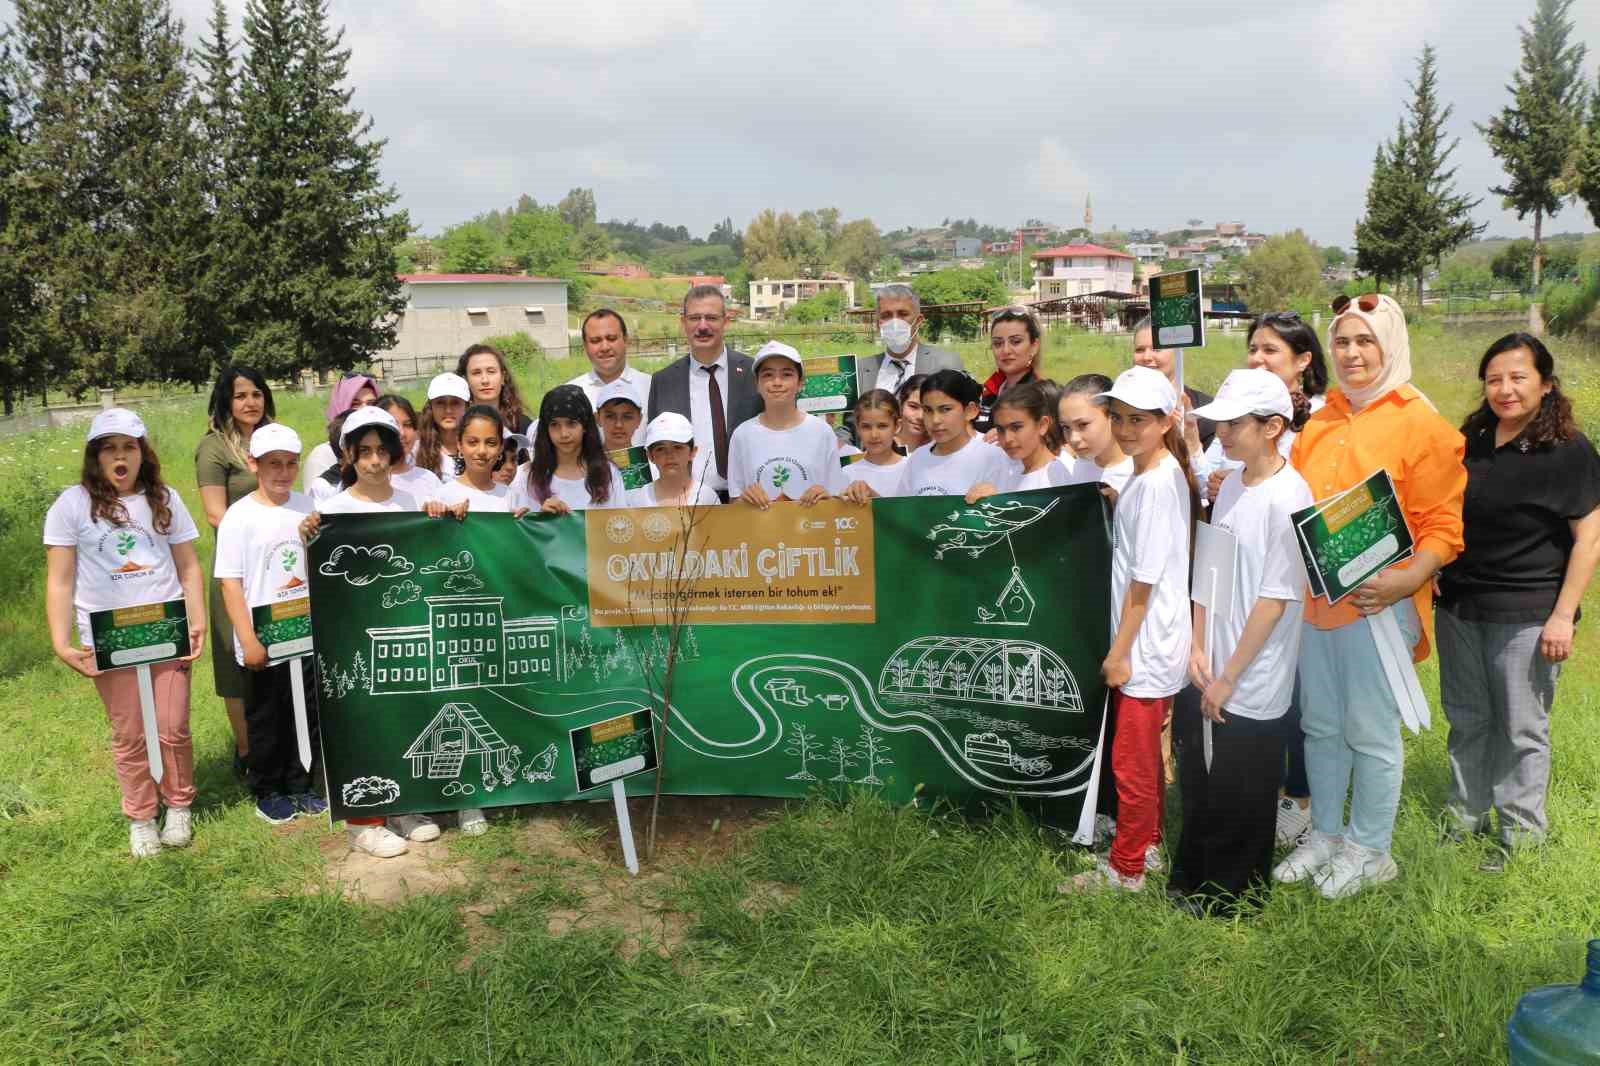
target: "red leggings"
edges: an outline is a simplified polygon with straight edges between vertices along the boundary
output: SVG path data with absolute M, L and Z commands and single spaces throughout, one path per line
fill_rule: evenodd
M 1116 729 L 1112 747 L 1111 763 L 1118 797 L 1117 830 L 1110 853 L 1110 865 L 1123 876 L 1134 877 L 1144 874 L 1146 848 L 1158 843 L 1163 817 L 1165 791 L 1160 736 L 1173 697 L 1147 698 L 1129 696 L 1117 691 L 1111 695 L 1115 705 Z

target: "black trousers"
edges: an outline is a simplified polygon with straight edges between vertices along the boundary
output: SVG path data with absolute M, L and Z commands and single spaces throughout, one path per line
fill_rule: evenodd
M 1213 726 L 1213 763 L 1208 771 L 1204 757 L 1203 718 L 1197 707 L 1174 713 L 1175 744 L 1178 748 L 1182 827 L 1169 890 L 1213 901 L 1229 908 L 1245 893 L 1268 891 L 1275 839 L 1276 807 L 1285 757 L 1285 718 L 1262 721 L 1224 713 L 1224 722 Z
M 309 735 L 314 764 L 318 759 L 320 746 L 315 677 L 310 655 L 259 671 L 245 670 L 245 715 L 249 746 L 246 762 L 247 785 L 258 799 L 275 794 L 291 795 L 310 791 L 313 777 L 300 763 L 295 730 L 291 670 L 301 670 L 304 684 Z

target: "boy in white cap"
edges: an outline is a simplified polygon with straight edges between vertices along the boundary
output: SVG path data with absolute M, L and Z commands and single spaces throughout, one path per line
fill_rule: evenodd
M 643 442 L 643 401 L 637 389 L 625 379 L 619 378 L 595 389 L 594 404 L 598 423 L 602 433 L 603 445 L 607 452 L 627 449 Z
M 300 522 L 314 510 L 310 497 L 293 490 L 303 447 L 297 433 L 279 422 L 260 426 L 250 438 L 248 464 L 258 481 L 257 489 L 228 508 L 217 530 L 214 572 L 234 631 L 236 660 L 246 669 L 245 717 L 249 740 L 246 781 L 255 796 L 257 816 L 275 825 L 299 816 L 325 813 L 327 804 L 311 791 L 312 777 L 300 763 L 296 745 L 290 670 L 302 670 L 312 751 L 318 750 L 314 684 L 308 655 L 269 668 L 266 649 L 257 636 L 252 613 L 258 607 L 287 603 L 308 598 L 306 552 L 299 533 Z
M 728 465 L 729 495 L 764 510 L 779 499 L 794 500 L 808 506 L 827 496 L 841 477 L 836 436 L 825 421 L 798 408 L 797 402 L 804 371 L 798 351 L 788 345 L 772 340 L 761 348 L 752 362 L 757 392 L 765 405 L 760 415 L 741 424 L 730 439 Z
M 626 506 L 635 507 L 716 505 L 720 503 L 716 493 L 693 477 L 694 461 L 697 452 L 692 424 L 685 416 L 672 412 L 667 412 L 653 418 L 645 433 L 645 444 L 650 462 L 657 474 L 652 482 L 628 493 Z
M 192 836 L 190 809 L 195 794 L 192 745 L 189 725 L 191 666 L 205 643 L 206 611 L 203 571 L 194 548 L 199 533 L 180 496 L 165 485 L 142 421 L 133 411 L 114 407 L 96 415 L 87 434 L 80 483 L 65 489 L 47 511 L 43 531 L 47 565 L 46 614 L 54 652 L 65 663 L 94 682 L 112 728 L 112 754 L 134 857 L 159 855 L 162 846 L 186 847 Z M 186 656 L 148 666 L 162 768 L 162 781 L 155 782 L 148 762 L 138 675 L 134 669 L 97 669 L 90 615 L 98 612 L 183 599 L 186 605 Z M 161 806 L 166 806 L 166 825 L 158 834 L 156 819 Z M 75 615 L 79 638 L 75 646 L 68 635 Z
M 427 394 L 428 400 L 419 419 L 417 452 L 414 465 L 434 473 L 443 481 L 448 481 L 463 472 L 466 463 L 460 453 L 459 438 L 462 418 L 471 399 L 470 388 L 465 379 L 455 373 L 438 374 L 430 381 Z
M 1257 368 L 1231 371 L 1214 399 L 1193 413 L 1216 423 L 1216 437 L 1229 460 L 1242 464 L 1223 480 L 1212 509 L 1212 525 L 1236 539 L 1234 583 L 1211 619 L 1207 608 L 1194 604 L 1190 677 L 1202 695 L 1199 714 L 1180 710 L 1173 724 L 1180 751 L 1183 827 L 1169 888 L 1192 912 L 1231 911 L 1244 895 L 1269 891 L 1276 826 L 1278 789 L 1285 752 L 1285 717 L 1293 694 L 1300 644 L 1306 577 L 1290 515 L 1314 502 L 1309 488 L 1282 453 L 1279 441 L 1300 424 L 1286 384 L 1272 371 Z M 1209 758 L 1204 730 L 1212 722 Z

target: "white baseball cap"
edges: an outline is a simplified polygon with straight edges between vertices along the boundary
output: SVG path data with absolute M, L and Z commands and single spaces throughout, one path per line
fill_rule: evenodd
M 1146 411 L 1157 411 L 1163 414 L 1170 414 L 1178 404 L 1175 390 L 1164 374 L 1152 368 L 1140 366 L 1135 366 L 1121 373 L 1116 379 L 1110 391 L 1100 393 L 1096 398 L 1107 398 L 1119 400 L 1133 408 Z
M 773 358 L 782 358 L 793 362 L 803 376 L 803 363 L 800 355 L 796 349 L 779 341 L 769 341 L 759 350 L 754 359 L 752 367 L 752 373 L 758 373 L 763 362 Z
M 665 442 L 690 444 L 694 442 L 693 427 L 688 418 L 674 412 L 665 412 L 652 419 L 647 428 L 645 442 L 647 448 L 659 443 Z
M 358 435 L 361 430 L 374 426 L 386 427 L 399 436 L 400 430 L 397 422 L 389 412 L 375 405 L 368 405 L 353 410 L 347 417 L 341 429 L 340 442 L 341 448 L 350 442 L 352 437 Z
M 1261 415 L 1276 414 L 1289 421 L 1293 419 L 1293 404 L 1287 387 L 1277 375 L 1264 368 L 1235 369 L 1229 373 L 1212 401 L 1195 409 L 1194 415 L 1217 421 L 1227 421 L 1247 415 Z
M 631 403 L 642 411 L 644 406 L 637 389 L 623 378 L 620 377 L 598 388 L 594 398 L 594 408 L 597 412 L 608 403 L 616 401 L 625 401 Z
M 428 400 L 451 397 L 459 398 L 464 402 L 470 402 L 471 396 L 468 385 L 464 378 L 454 373 L 447 372 L 435 376 L 430 382 L 427 393 Z
M 250 457 L 258 459 L 272 451 L 286 451 L 299 455 L 303 451 L 301 440 L 294 430 L 281 423 L 268 423 L 255 429 L 250 437 L 249 451 Z
M 102 437 L 113 435 L 125 435 L 136 439 L 145 437 L 147 433 L 145 425 L 137 414 L 125 408 L 110 408 L 99 413 L 92 419 L 85 442 L 91 442 Z

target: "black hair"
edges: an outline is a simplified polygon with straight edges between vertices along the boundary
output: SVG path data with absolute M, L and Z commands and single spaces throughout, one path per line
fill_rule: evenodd
M 409 400 L 397 393 L 388 393 L 379 397 L 375 402 L 375 406 L 382 410 L 388 411 L 392 408 L 400 408 L 408 417 L 414 430 L 416 429 L 417 417 L 415 409 Z
M 551 483 L 558 465 L 558 458 L 548 427 L 554 417 L 572 417 L 564 411 L 555 414 L 553 404 L 560 402 L 572 403 L 578 409 L 583 432 L 579 450 L 579 459 L 585 468 L 585 485 L 592 503 L 603 504 L 609 501 L 612 468 L 592 407 L 583 391 L 575 386 L 565 385 L 549 390 L 541 402 L 540 415 L 528 471 L 528 483 L 534 498 L 542 503 L 551 495 Z
M 401 463 L 405 457 L 405 451 L 399 433 L 391 427 L 380 424 L 371 424 L 359 429 L 356 440 L 350 442 L 339 451 L 344 457 L 341 467 L 340 483 L 347 488 L 355 483 L 357 476 L 354 461 L 354 449 L 369 430 L 377 433 L 392 465 Z
M 927 374 L 914 374 L 903 382 L 896 391 L 895 396 L 898 403 L 903 405 L 910 396 L 915 395 L 920 397 L 921 387 L 928 378 Z
M 1102 393 L 1110 391 L 1114 383 L 1110 377 L 1099 373 L 1085 373 L 1070 379 L 1061 389 L 1061 396 L 1087 394 L 1093 399 Z M 1098 405 L 1105 406 L 1106 400 L 1095 399 Z
M 925 397 L 929 392 L 939 392 L 949 396 L 964 406 L 968 404 L 977 404 L 982 393 L 982 386 L 973 378 L 961 370 L 947 368 L 935 372 L 927 377 L 921 384 L 920 395 Z
M 1296 355 L 1309 354 L 1311 359 L 1300 375 L 1299 391 L 1309 398 L 1326 393 L 1328 381 L 1328 369 L 1323 349 L 1317 333 L 1293 311 L 1265 313 L 1253 319 L 1247 330 L 1246 347 L 1257 330 L 1265 325 L 1282 339 Z
M 1549 382 L 1552 389 L 1542 397 L 1540 408 L 1526 431 L 1531 446 L 1545 447 L 1572 439 L 1580 432 L 1574 418 L 1570 400 L 1561 390 L 1553 356 L 1541 339 L 1527 332 L 1513 332 L 1494 341 L 1482 357 L 1478 367 L 1478 379 L 1484 381 L 1491 361 L 1499 355 L 1524 348 L 1532 355 L 1535 368 L 1542 382 Z M 1495 427 L 1499 420 L 1486 400 L 1462 422 L 1461 430 L 1464 435 L 1471 435 Z
M 245 439 L 232 419 L 232 400 L 234 387 L 239 378 L 246 378 L 263 393 L 263 413 L 259 426 L 275 421 L 275 405 L 272 392 L 263 375 L 253 367 L 234 364 L 224 368 L 214 385 L 207 406 L 209 428 L 220 435 L 242 465 L 246 457 Z
M 628 332 L 625 320 L 619 312 L 611 308 L 602 307 L 588 313 L 582 321 L 580 327 L 580 338 L 586 339 L 587 324 L 596 319 L 608 317 L 616 319 L 623 339 L 627 339 Z
M 991 317 L 989 323 L 989 330 L 992 334 L 993 326 L 1006 322 L 1020 322 L 1024 325 L 1031 341 L 1040 341 L 1042 337 L 1040 325 L 1036 316 L 1026 308 L 1018 306 L 1004 308 L 994 313 Z
M 1049 425 L 1042 437 L 1045 446 L 1058 454 L 1062 444 L 1058 410 L 1050 389 L 1042 382 L 1036 380 L 1019 382 L 1003 390 L 999 395 L 994 405 L 994 410 L 1004 407 L 1009 407 L 1023 412 L 1036 421 L 1049 420 Z
M 865 411 L 875 409 L 882 410 L 890 414 L 893 419 L 898 420 L 900 416 L 900 402 L 894 394 L 884 389 L 874 388 L 859 396 L 852 409 L 854 413 L 858 416 Z

